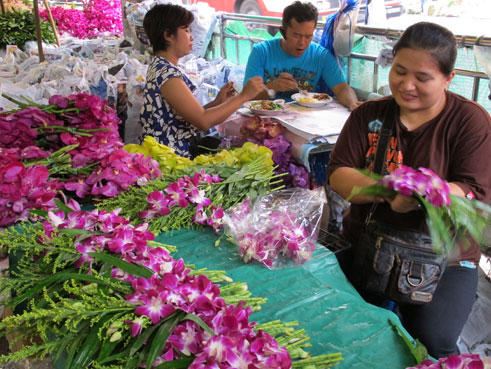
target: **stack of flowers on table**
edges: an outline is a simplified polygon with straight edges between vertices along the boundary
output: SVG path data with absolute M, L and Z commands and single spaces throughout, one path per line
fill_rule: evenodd
M 220 227 L 220 220 L 224 210 L 249 197 L 253 198 L 270 192 L 281 179 L 274 172 L 271 149 L 248 142 L 238 149 L 222 150 L 212 155 L 200 155 L 192 161 L 175 154 L 173 149 L 156 142 L 154 138 L 147 136 L 142 145 L 128 145 L 124 147 L 131 152 L 141 153 L 155 159 L 159 164 L 163 174 L 161 178 L 150 182 L 144 187 L 133 187 L 115 197 L 96 202 L 97 208 L 109 211 L 120 209 L 122 215 L 129 218 L 134 225 L 147 222 L 150 230 L 157 234 L 162 232 L 184 228 L 211 226 L 217 231 Z
M 491 224 L 491 207 L 477 200 L 464 198 L 450 194 L 449 183 L 442 179 L 429 169 L 422 167 L 415 169 L 403 165 L 392 173 L 382 178 L 372 173 L 365 173 L 378 180 L 377 184 L 361 188 L 355 188 L 348 199 L 358 194 L 367 195 L 392 197 L 398 194 L 416 197 L 423 206 L 426 213 L 426 221 L 435 251 L 443 253 L 449 253 L 457 242 L 465 242 L 468 235 L 481 244 L 484 226 Z
M 70 196 L 79 198 L 112 197 L 134 185 L 145 185 L 148 181 L 162 176 L 157 162 L 141 154 L 128 153 L 124 148 L 118 132 L 119 119 L 107 103 L 96 96 L 84 94 L 79 94 L 66 97 L 56 95 L 51 97 L 48 105 L 41 105 L 30 102 L 13 101 L 19 105 L 20 110 L 0 114 L 0 203 L 0 226 L 6 226 L 28 218 L 30 208 L 47 210 L 53 208 L 56 194 L 61 190 Z
M 283 134 L 284 128 L 280 122 L 270 118 L 262 118 L 258 116 L 253 116 L 244 120 L 240 129 L 241 137 L 231 137 L 224 140 L 223 145 L 233 147 L 247 141 L 270 148 L 273 153 L 273 160 L 276 166 L 275 173 L 280 174 L 286 174 L 282 178 L 282 184 L 287 188 L 292 187 L 309 188 L 309 174 L 307 169 L 296 161 L 290 149 L 291 143 L 285 139 Z
M 0 362 L 17 361 L 33 356 L 39 358 L 49 355 L 55 360 L 55 365 L 66 369 L 79 368 L 204 368 L 323 368 L 333 366 L 342 359 L 340 354 L 328 354 L 313 358 L 302 348 L 310 346 L 305 331 L 292 329 L 295 323 L 267 322 L 259 325 L 249 320 L 250 314 L 264 303 L 265 299 L 251 297 L 243 283 L 233 283 L 222 271 L 192 270 L 185 266 L 184 261 L 174 259 L 170 254 L 176 248 L 155 242 L 145 223 L 135 226 L 115 211 L 81 211 L 78 204 L 72 200 L 60 210 L 45 212 L 41 221 L 34 223 L 25 222 L 0 234 L 0 244 L 7 244 L 20 258 L 15 268 L 0 280 L 1 291 L 12 296 L 5 303 L 22 311 L 3 319 L 0 325 L 2 332 L 19 331 L 26 345 L 19 351 L 0 357 Z

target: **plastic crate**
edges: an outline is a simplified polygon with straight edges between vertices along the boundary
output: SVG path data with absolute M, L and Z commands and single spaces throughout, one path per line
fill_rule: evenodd
M 336 253 L 351 247 L 350 243 L 338 235 L 334 234 L 320 228 L 318 239 L 318 243 L 324 246 L 334 253 Z

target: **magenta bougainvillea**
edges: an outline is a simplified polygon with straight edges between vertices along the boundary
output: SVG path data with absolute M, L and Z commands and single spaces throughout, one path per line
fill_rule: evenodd
M 105 32 L 122 34 L 123 32 L 121 0 L 87 0 L 83 2 L 83 10 L 73 9 L 66 9 L 62 7 L 55 7 L 51 8 L 51 12 L 60 33 L 68 33 L 73 36 L 81 39 L 85 39 L 93 37 Z M 40 15 L 44 20 L 48 21 L 48 16 L 46 10 L 41 10 Z

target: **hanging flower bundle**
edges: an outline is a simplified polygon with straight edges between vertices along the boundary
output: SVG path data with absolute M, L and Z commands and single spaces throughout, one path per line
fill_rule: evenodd
M 107 103 L 96 96 L 84 94 L 77 94 L 64 97 L 57 95 L 51 97 L 48 105 L 40 105 L 29 101 L 25 103 L 13 100 L 20 106 L 20 110 L 0 114 L 0 189 L 2 200 L 0 200 L 0 226 L 9 225 L 18 220 L 25 220 L 29 209 L 49 209 L 53 207 L 55 194 L 58 189 L 81 199 L 87 197 L 112 197 L 134 185 L 145 185 L 149 180 L 157 178 L 161 175 L 157 162 L 141 154 L 132 154 L 123 149 L 123 145 L 118 132 L 119 119 Z
M 371 173 L 365 173 L 378 180 L 375 185 L 354 189 L 347 200 L 359 194 L 363 195 L 384 196 L 392 197 L 398 194 L 416 197 L 425 209 L 427 225 L 432 238 L 433 246 L 436 251 L 448 253 L 454 246 L 457 241 L 464 241 L 468 235 L 481 244 L 484 226 L 491 224 L 491 207 L 477 200 L 458 197 L 450 194 L 449 184 L 429 169 L 423 168 L 414 169 L 403 165 L 390 174 L 381 178 Z

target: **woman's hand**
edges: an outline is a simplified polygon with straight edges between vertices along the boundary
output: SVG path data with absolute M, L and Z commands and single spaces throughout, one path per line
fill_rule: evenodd
M 248 101 L 253 99 L 260 93 L 264 91 L 265 86 L 261 77 L 257 76 L 256 76 L 249 79 L 239 95 L 245 99 L 245 101 Z
M 216 97 L 214 102 L 217 103 L 213 105 L 218 105 L 223 103 L 229 99 L 236 94 L 236 91 L 234 87 L 234 82 L 229 81 L 224 85 L 222 87 L 218 93 Z
M 415 198 L 411 196 L 406 196 L 398 194 L 393 198 L 384 198 L 391 205 L 391 209 L 395 212 L 401 213 L 405 213 L 419 209 L 420 205 L 419 201 Z

